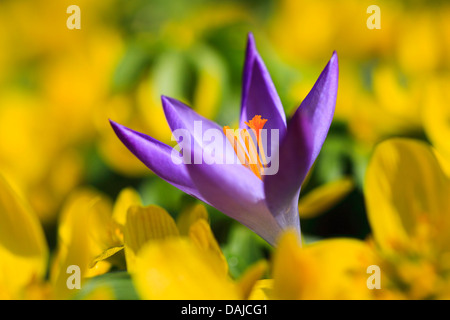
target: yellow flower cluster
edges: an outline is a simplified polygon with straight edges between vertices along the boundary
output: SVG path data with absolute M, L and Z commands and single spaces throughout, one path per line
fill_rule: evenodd
M 107 197 L 93 190 L 82 190 L 73 195 L 64 207 L 58 231 L 58 250 L 47 264 L 49 251 L 37 216 L 3 177 L 0 181 L 0 271 L 1 298 L 44 298 L 59 299 L 70 298 L 73 294 L 67 284 L 67 268 L 72 265 L 80 266 L 82 285 L 93 277 L 107 272 L 114 266 L 127 269 L 138 295 L 142 299 L 398 299 L 448 299 L 450 291 L 450 237 L 450 220 L 447 215 L 450 210 L 450 178 L 442 169 L 435 150 L 421 142 L 408 139 L 392 139 L 384 142 L 377 147 L 368 167 L 365 188 L 365 195 L 373 236 L 365 241 L 348 238 L 332 238 L 303 245 L 295 232 L 288 230 L 281 237 L 269 260 L 263 260 L 253 265 L 237 280 L 229 275 L 227 262 L 208 224 L 208 213 L 202 204 L 189 206 L 175 221 L 167 211 L 155 205 L 142 206 L 139 195 L 132 189 L 124 189 L 113 206 Z M 115 295 L 104 285 L 84 298 L 112 299 Z M 374 281 L 369 269 L 374 266 L 379 270 Z M 50 278 L 44 278 L 49 264 Z
M 67 1 L 49 2 L 44 0 L 6 1 L 0 4 L 0 43 L 3 49 L 0 55 L 0 133 L 2 140 L 0 147 L 0 166 L 3 173 L 18 183 L 45 225 L 54 223 L 61 205 L 72 189 L 86 182 L 91 169 L 85 154 L 93 154 L 98 157 L 115 173 L 128 177 L 145 177 L 149 173 L 147 168 L 131 155 L 123 145 L 119 144 L 108 122 L 109 117 L 138 129 L 150 128 L 150 135 L 169 144 L 171 133 L 166 123 L 160 101 L 161 92 L 177 91 L 176 86 L 167 75 L 170 71 L 179 72 L 174 66 L 184 67 L 190 56 L 194 56 L 197 79 L 193 98 L 198 112 L 212 118 L 217 112 L 218 104 L 222 95 L 224 67 L 214 52 L 189 41 L 184 51 L 154 57 L 155 65 L 148 75 L 140 77 L 134 90 L 124 90 L 124 80 L 134 65 L 140 66 L 141 53 L 128 43 L 126 37 L 121 36 L 122 30 L 105 16 L 118 16 L 118 1 L 110 0 L 99 3 L 83 0 L 75 2 L 81 11 L 81 30 L 69 30 L 66 25 L 66 9 L 74 3 Z M 211 24 L 219 26 L 245 17 L 245 12 L 237 6 L 226 6 L 213 16 L 211 8 L 204 8 L 189 18 L 199 22 L 190 29 L 183 29 L 194 37 L 200 37 Z M 163 40 L 172 44 L 181 42 L 177 32 L 184 28 L 179 20 L 176 25 L 170 19 L 156 39 L 147 39 L 151 43 Z
M 324 61 L 334 49 L 339 53 L 340 65 L 339 93 L 336 110 L 336 118 L 346 123 L 352 136 L 363 143 L 363 147 L 370 148 L 382 139 L 395 135 L 411 135 L 424 130 L 436 145 L 447 145 L 449 129 L 447 120 L 450 102 L 448 92 L 450 65 L 450 7 L 446 1 L 433 4 L 422 2 L 396 1 L 376 1 L 379 11 L 380 29 L 369 29 L 366 24 L 372 13 L 367 13 L 368 3 L 354 0 L 337 1 L 327 0 L 312 1 L 294 0 L 282 0 L 277 2 L 274 14 L 268 26 L 270 40 L 280 55 L 292 66 L 299 66 L 304 70 L 308 70 L 313 62 Z M 295 100 L 306 95 L 314 80 L 305 74 L 290 85 L 289 94 L 294 105 L 299 102 Z M 313 68 L 319 70 L 323 66 L 314 64 Z

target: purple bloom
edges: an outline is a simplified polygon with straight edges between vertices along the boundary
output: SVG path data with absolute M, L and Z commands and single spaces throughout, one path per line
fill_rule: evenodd
M 321 149 L 332 121 L 336 100 L 338 81 L 338 60 L 335 52 L 309 93 L 288 123 L 282 105 L 270 76 L 256 48 L 253 36 L 249 33 L 243 75 L 243 85 L 240 124 L 241 130 L 262 118 L 264 129 L 277 129 L 279 140 L 271 140 L 267 145 L 267 154 L 275 155 L 279 159 L 278 170 L 275 174 L 259 176 L 258 172 L 238 161 L 224 164 L 214 163 L 203 150 L 206 146 L 201 140 L 202 134 L 211 129 L 220 130 L 226 158 L 231 154 L 236 158 L 237 154 L 221 126 L 197 114 L 190 108 L 177 100 L 163 96 L 162 103 L 166 118 L 172 131 L 182 129 L 190 133 L 189 148 L 182 152 L 190 152 L 192 156 L 201 158 L 201 163 L 174 163 L 171 157 L 173 148 L 152 138 L 111 121 L 112 127 L 119 138 L 135 156 L 160 177 L 185 192 L 213 206 L 227 215 L 245 225 L 273 245 L 281 231 L 287 228 L 295 228 L 300 234 L 300 226 L 298 210 L 298 200 L 302 183 Z M 194 126 L 201 122 L 201 132 Z

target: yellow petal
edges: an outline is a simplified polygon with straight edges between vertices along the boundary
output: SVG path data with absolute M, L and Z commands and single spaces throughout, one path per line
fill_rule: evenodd
M 404 17 L 399 25 L 399 30 L 402 31 L 402 36 L 398 38 L 397 49 L 398 60 L 403 70 L 417 74 L 423 74 L 429 71 L 434 71 L 439 64 L 441 51 L 440 49 L 441 41 L 439 38 L 439 27 L 435 21 L 430 11 L 420 11 L 420 14 L 414 13 Z M 415 48 L 422 48 L 420 51 Z
M 112 218 L 112 209 L 113 211 L 112 201 L 105 195 L 99 192 L 91 195 L 92 199 L 91 205 L 86 209 L 86 220 L 85 221 L 88 235 L 92 242 L 94 253 L 99 253 L 111 247 L 123 245 L 123 241 L 120 232 L 119 227 L 116 222 Z M 71 219 L 79 219 L 80 213 L 73 213 L 75 216 Z
M 450 79 L 447 75 L 447 77 L 433 79 L 429 82 L 425 91 L 427 95 L 425 100 L 425 104 L 423 108 L 423 121 L 425 132 L 432 143 L 447 160 L 450 161 L 450 125 L 448 120 L 450 117 Z
M 253 287 L 249 297 L 248 299 L 251 300 L 271 300 L 273 296 L 273 279 L 263 279 L 258 281 L 257 281 Z
M 350 178 L 343 178 L 329 183 L 328 183 L 313 190 L 300 198 L 299 205 L 300 218 L 312 218 L 330 209 L 352 191 L 354 187 L 354 181 Z
M 94 267 L 98 262 L 105 260 L 116 254 L 118 252 L 124 249 L 124 246 L 116 246 L 118 247 L 114 247 L 106 249 L 106 250 L 96 257 L 90 265 L 90 268 Z
M 444 156 L 443 153 L 442 153 L 435 149 L 433 149 L 435 155 L 442 169 L 445 173 L 448 178 L 450 178 L 450 156 Z
M 187 300 L 210 299 L 239 299 L 240 297 L 237 289 L 230 279 L 226 277 L 219 271 L 221 262 L 217 258 L 217 256 L 200 248 L 186 239 L 180 238 L 173 238 L 169 239 L 149 242 L 137 256 L 135 270 L 132 275 L 135 286 L 141 298 L 146 299 L 160 299 L 164 300 L 179 299 Z
M 450 212 L 449 183 L 430 147 L 422 142 L 406 139 L 391 139 L 380 144 L 376 149 L 368 166 L 365 184 L 365 195 L 369 219 L 375 239 L 379 245 L 386 249 L 391 249 L 403 245 L 408 245 L 413 238 L 424 237 L 432 237 L 436 240 L 446 241 L 450 220 L 446 213 Z
M 51 281 L 55 288 L 56 297 L 64 299 L 70 296 L 74 292 L 67 288 L 66 282 L 68 277 L 67 268 L 72 265 L 79 266 L 81 273 L 81 281 L 88 277 L 107 272 L 110 267 L 108 263 L 97 263 L 94 268 L 90 268 L 92 262 L 102 251 L 102 246 L 99 245 L 99 241 L 103 242 L 103 233 L 101 227 L 101 221 L 107 221 L 105 217 L 111 209 L 111 205 L 108 199 L 102 194 L 94 190 L 88 189 L 83 189 L 73 193 L 66 203 L 62 211 L 59 223 L 58 232 L 58 246 L 51 272 Z
M 38 218 L 31 209 L 19 196 L 12 188 L 6 180 L 0 174 L 0 285 L 3 295 L 9 296 L 16 299 L 21 290 L 33 280 L 41 279 L 45 274 L 47 263 L 48 249 L 44 233 Z
M 252 294 L 255 295 L 255 287 L 268 269 L 267 261 L 263 260 L 256 263 L 248 268 L 243 275 L 239 280 L 238 284 L 241 291 L 243 299 L 248 299 Z
M 132 188 L 125 188 L 120 192 L 114 205 L 112 218 L 120 225 L 125 225 L 127 212 L 130 207 L 134 205 L 141 205 L 142 201 L 140 196 L 138 192 Z
M 408 82 L 408 86 L 405 86 L 401 81 L 400 77 L 395 69 L 390 65 L 380 65 L 373 70 L 373 86 L 377 102 L 382 109 L 377 111 L 382 112 L 394 120 L 394 123 L 389 124 L 394 126 L 396 130 L 415 129 L 419 128 L 421 117 L 420 119 L 419 96 L 420 90 L 418 90 L 417 85 L 412 79 Z M 398 119 L 396 123 L 395 119 Z
M 273 292 L 273 297 L 277 299 L 367 299 L 372 297 L 373 291 L 367 288 L 367 279 L 369 275 L 366 272 L 368 266 L 377 263 L 370 247 L 363 242 L 355 239 L 338 239 L 322 240 L 303 248 L 299 246 L 298 238 L 295 233 L 289 232 L 282 235 L 274 258 L 273 277 L 274 281 Z
M 324 299 L 372 299 L 375 292 L 367 287 L 367 280 L 370 275 L 366 272 L 368 267 L 375 264 L 378 265 L 378 261 L 375 256 L 372 250 L 365 242 L 356 239 L 337 238 L 319 241 L 305 248 L 305 253 L 311 257 L 315 261 L 319 268 L 320 272 L 315 280 L 313 287 L 307 289 L 305 298 Z
M 95 289 L 84 297 L 83 296 L 83 300 L 115 300 L 115 296 L 114 291 L 113 289 L 105 285 Z
M 222 252 L 220 247 L 215 238 L 209 225 L 205 219 L 199 219 L 191 226 L 189 232 L 189 236 L 190 240 L 200 248 L 208 251 L 217 256 L 222 263 L 220 269 L 224 274 L 224 275 L 228 274 L 228 265 L 225 257 Z
M 305 287 L 311 286 L 312 279 L 317 278 L 317 273 L 318 271 L 313 261 L 309 262 L 309 257 L 301 253 L 300 239 L 294 230 L 289 230 L 284 232 L 280 238 L 273 259 L 273 270 L 272 272 L 274 281 L 273 290 L 273 295 L 278 299 L 288 300 L 291 299 L 298 299 L 301 297 Z
M 135 258 L 136 255 L 145 244 L 150 241 L 164 239 L 170 237 L 175 237 L 180 236 L 174 220 L 167 211 L 160 207 L 152 205 L 146 207 L 136 206 L 130 207 L 128 211 L 124 231 L 124 235 L 125 253 L 128 271 L 132 272 L 134 268 Z
M 203 219 L 207 221 L 209 220 L 208 213 L 204 205 L 199 203 L 194 205 L 190 206 L 181 212 L 177 219 L 177 226 L 179 230 L 181 235 L 188 235 L 190 227 L 194 223 L 199 219 Z
M 95 205 L 96 210 L 92 212 L 89 218 L 89 228 L 91 231 L 93 242 L 100 247 L 101 253 L 95 257 L 90 266 L 94 267 L 96 263 L 107 259 L 123 249 L 123 230 L 125 223 L 127 210 L 132 206 L 141 204 L 141 200 L 139 195 L 133 188 L 127 188 L 121 191 L 112 210 L 110 203 L 103 199 L 103 205 L 101 206 L 99 202 Z

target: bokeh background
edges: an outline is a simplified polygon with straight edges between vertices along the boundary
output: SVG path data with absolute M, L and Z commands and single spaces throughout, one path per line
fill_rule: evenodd
M 135 187 L 145 203 L 161 205 L 175 217 L 194 200 L 155 176 L 120 143 L 108 123 L 111 119 L 170 144 L 171 133 L 165 121 L 160 100 L 161 95 L 171 96 L 185 102 L 201 114 L 223 125 L 234 125 L 238 120 L 241 90 L 241 79 L 247 34 L 253 32 L 259 51 L 271 74 L 288 116 L 299 106 L 334 51 L 338 53 L 340 71 L 338 97 L 334 121 L 322 151 L 302 191 L 300 211 L 302 230 L 306 240 L 340 236 L 348 236 L 363 239 L 370 233 L 362 190 L 366 166 L 375 145 L 388 137 L 399 136 L 429 141 L 449 155 L 450 118 L 450 5 L 447 1 L 279 0 L 214 1 L 210 0 L 55 1 L 35 0 L 0 0 L 0 170 L 28 201 L 42 223 L 51 251 L 56 245 L 56 231 L 61 210 L 73 193 L 86 188 L 93 189 L 114 200 L 124 187 Z M 237 276 L 250 264 L 264 256 L 268 248 L 253 233 L 208 206 L 211 226 L 228 260 L 231 272 Z M 68 30 L 66 8 L 74 3 L 81 8 L 81 30 Z M 366 23 L 371 14 L 365 11 L 373 3 L 381 8 L 381 29 L 368 29 Z

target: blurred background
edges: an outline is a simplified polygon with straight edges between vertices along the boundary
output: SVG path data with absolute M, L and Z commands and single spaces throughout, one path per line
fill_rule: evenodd
M 308 93 L 334 50 L 338 52 L 340 69 L 338 97 L 334 121 L 328 137 L 301 195 L 300 217 L 305 239 L 347 236 L 363 239 L 370 233 L 362 192 L 365 169 L 374 146 L 387 137 L 404 136 L 429 141 L 447 154 L 450 136 L 450 7 L 449 1 L 281 0 L 214 1 L 210 0 L 128 0 L 87 1 L 0 0 L 0 170 L 21 192 L 40 217 L 51 249 L 55 246 L 59 212 L 71 194 L 81 188 L 93 188 L 114 200 L 124 187 L 136 187 L 145 204 L 159 204 L 175 216 L 194 200 L 155 176 L 130 153 L 116 137 L 109 124 L 108 118 L 170 144 L 171 133 L 165 121 L 160 100 L 162 94 L 184 101 L 198 112 L 222 125 L 237 123 L 240 109 L 241 81 L 247 34 L 252 32 L 289 117 Z M 267 248 L 254 234 L 208 206 L 212 228 L 228 259 L 231 270 L 236 276 L 250 263 L 265 255 Z M 70 15 L 65 10 L 74 3 L 81 9 L 81 29 L 67 29 L 66 22 Z M 381 29 L 369 29 L 367 8 L 374 4 L 380 7 Z

